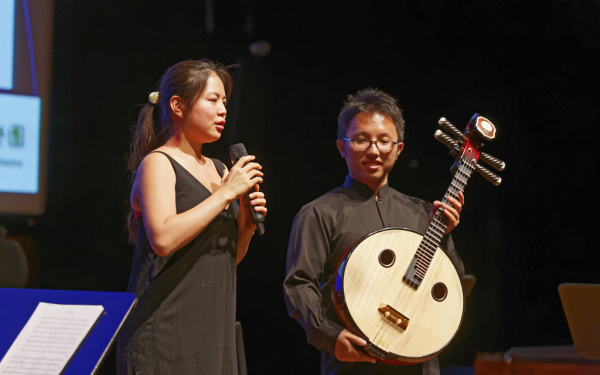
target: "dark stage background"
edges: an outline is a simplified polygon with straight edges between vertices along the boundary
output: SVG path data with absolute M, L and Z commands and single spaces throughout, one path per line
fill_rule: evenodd
M 461 224 L 453 234 L 468 273 L 477 277 L 458 336 L 441 356 L 443 365 L 471 365 L 478 351 L 505 351 L 512 347 L 572 344 L 556 288 L 562 282 L 598 282 L 600 258 L 595 240 L 598 221 L 597 169 L 600 2 L 580 0 L 516 1 L 335 1 L 213 0 L 214 31 L 207 32 L 205 1 L 56 0 L 49 155 L 47 212 L 39 218 L 1 217 L 11 236 L 20 236 L 31 257 L 32 273 L 28 286 L 35 288 L 121 291 L 126 288 L 132 253 L 124 228 L 129 185 L 125 164 L 131 128 L 139 108 L 166 68 L 179 60 L 206 57 L 228 64 L 239 62 L 226 130 L 221 141 L 206 147 L 206 154 L 228 160 L 228 145 L 242 141 L 263 165 L 269 208 L 264 236 L 254 238 L 248 255 L 238 268 L 238 317 L 244 328 L 248 367 L 251 374 L 317 374 L 319 353 L 307 344 L 301 327 L 287 316 L 282 296 L 287 241 L 293 217 L 302 205 L 344 182 L 345 165 L 335 148 L 337 114 L 347 94 L 368 86 L 380 87 L 399 99 L 407 122 L 405 149 L 391 175 L 389 184 L 401 191 L 430 200 L 441 199 L 451 179 L 447 149 L 432 137 L 442 115 L 462 129 L 475 111 L 489 118 L 498 127 L 498 137 L 483 150 L 506 161 L 502 185 L 494 187 L 476 173 L 468 184 Z M 258 58 L 248 52 L 249 43 L 265 39 L 272 47 L 270 55 Z M 114 371 L 114 358 L 110 357 L 101 370 L 108 375 Z

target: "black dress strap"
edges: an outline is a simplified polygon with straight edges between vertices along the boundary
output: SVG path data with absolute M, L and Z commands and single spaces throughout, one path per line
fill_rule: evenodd
M 214 158 L 209 158 L 212 160 L 220 175 L 223 176 L 223 174 L 226 169 L 226 165 L 219 160 Z

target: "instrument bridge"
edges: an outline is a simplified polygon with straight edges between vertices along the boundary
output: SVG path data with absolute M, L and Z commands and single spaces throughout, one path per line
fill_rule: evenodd
M 403 331 L 407 329 L 410 319 L 389 305 L 381 304 L 377 310 L 382 314 L 385 319 L 393 325 L 399 328 Z

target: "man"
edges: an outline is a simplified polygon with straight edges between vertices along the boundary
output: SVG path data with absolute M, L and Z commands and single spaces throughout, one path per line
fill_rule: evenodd
M 367 89 L 349 96 L 338 118 L 338 132 L 337 147 L 348 168 L 348 175 L 344 184 L 301 208 L 294 221 L 290 237 L 287 258 L 287 274 L 284 284 L 284 295 L 289 314 L 300 323 L 306 331 L 308 342 L 322 351 L 321 374 L 439 374 L 438 359 L 434 358 L 422 364 L 398 366 L 377 362 L 361 348 L 366 342 L 343 327 L 335 315 L 331 299 L 331 293 L 336 269 L 341 257 L 352 244 L 365 235 L 383 228 L 396 227 L 411 229 L 424 234 L 436 210 L 442 207 L 449 223 L 441 245 L 462 278 L 465 270 L 448 233 L 458 224 L 464 198 L 461 192 L 458 200 L 448 198 L 452 206 L 436 201 L 433 205 L 417 198 L 407 196 L 387 186 L 388 176 L 403 148 L 404 120 L 395 99 L 380 90 Z

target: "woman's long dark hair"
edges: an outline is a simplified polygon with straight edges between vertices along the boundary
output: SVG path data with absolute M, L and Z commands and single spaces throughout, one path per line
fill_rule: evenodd
M 160 81 L 159 90 L 159 104 L 153 104 L 148 102 L 141 110 L 133 133 L 131 147 L 127 162 L 130 175 L 130 183 L 132 187 L 137 169 L 142 160 L 148 153 L 164 144 L 172 134 L 172 125 L 170 99 L 176 95 L 182 98 L 186 108 L 192 108 L 205 89 L 208 78 L 213 73 L 217 74 L 223 83 L 227 97 L 230 98 L 233 84 L 233 80 L 228 68 L 221 64 L 207 59 L 201 60 L 191 60 L 179 62 L 168 69 Z M 127 220 L 130 241 L 133 245 L 137 240 L 137 221 L 134 216 L 131 206 Z M 160 120 L 155 120 L 155 110 L 158 116 Z

